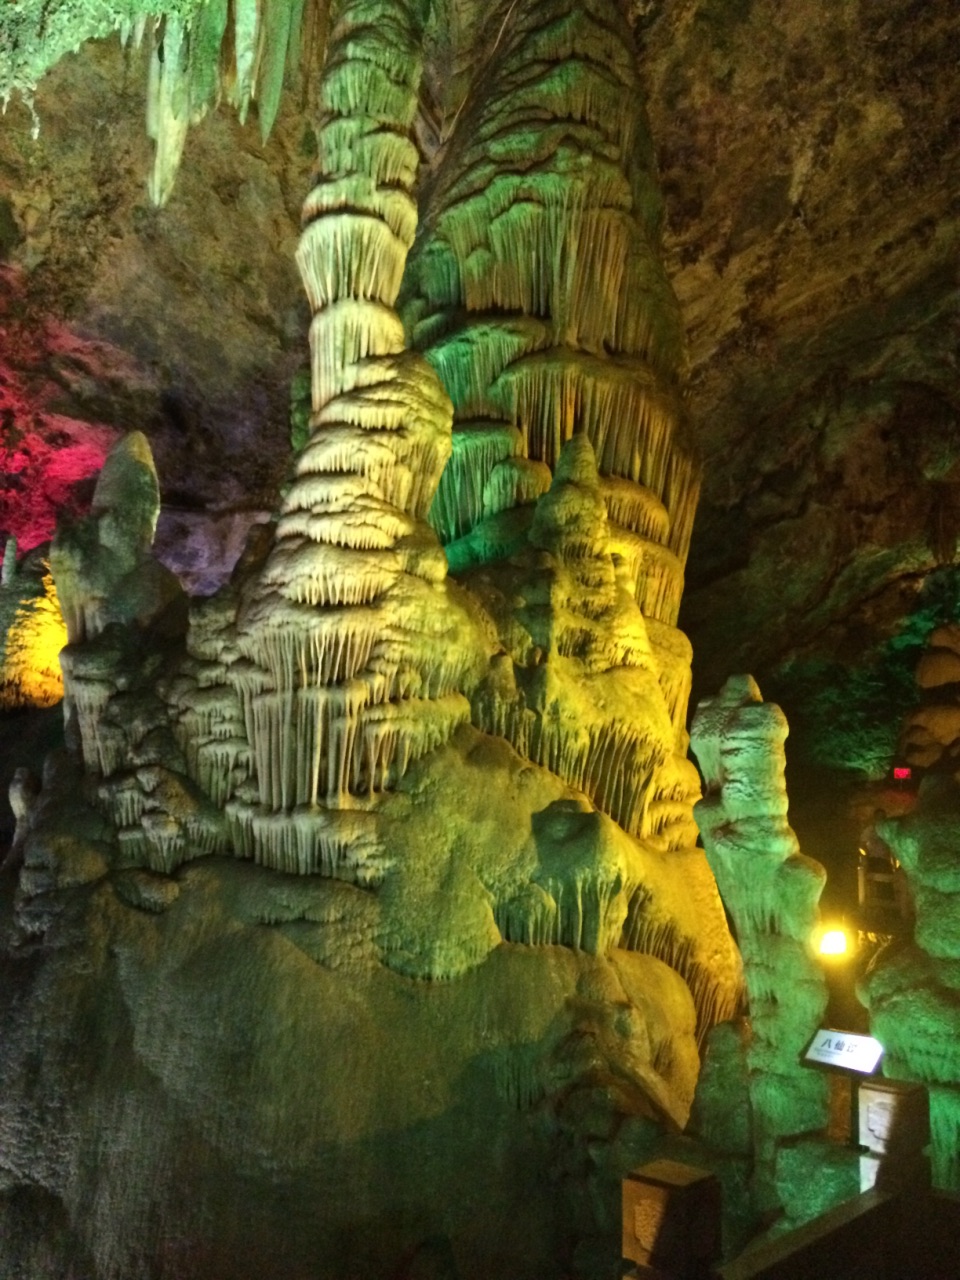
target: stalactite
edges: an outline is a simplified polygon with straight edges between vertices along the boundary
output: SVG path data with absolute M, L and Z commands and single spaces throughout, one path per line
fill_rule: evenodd
M 562 945 L 556 900 L 540 885 L 532 885 L 523 899 L 511 898 L 495 904 L 495 919 L 504 941 L 532 946 Z
M 138 827 L 146 806 L 145 794 L 134 776 L 127 776 L 117 785 L 110 786 L 101 784 L 98 790 L 98 799 L 101 810 L 113 817 L 120 829 Z
M 130 749 L 118 756 L 114 770 L 101 781 L 95 794 L 98 809 L 115 825 L 120 867 L 142 866 L 167 875 L 183 862 L 202 854 L 222 853 L 225 849 L 224 826 L 219 814 L 207 795 L 203 795 L 182 776 L 159 764 L 132 767 Z
M 583 430 L 593 444 L 600 472 L 623 476 L 656 491 L 666 488 L 673 450 L 672 429 L 678 410 L 669 392 L 662 391 L 642 361 L 618 363 L 560 348 L 553 349 L 516 360 L 501 374 L 489 393 L 506 418 L 520 427 L 529 454 L 554 466 L 562 446 L 578 430 Z
M 514 428 L 500 424 L 480 421 L 459 424 L 452 435 L 452 454 L 444 470 L 430 510 L 430 521 L 444 543 L 452 542 L 478 523 L 484 514 L 484 485 L 479 482 L 485 477 L 489 477 L 500 463 L 517 456 L 521 448 L 521 434 Z
M 235 801 L 228 803 L 226 810 L 232 844 L 238 855 L 283 872 L 302 875 L 317 874 L 342 878 L 367 886 L 379 883 L 390 864 L 378 833 L 374 814 L 360 809 L 318 809 L 312 806 L 286 814 Z
M 676 860 L 651 851 L 650 846 L 627 839 L 607 819 L 567 801 L 544 812 L 535 828 L 538 865 L 532 877 L 499 894 L 493 905 L 497 926 L 506 941 L 528 946 L 559 945 L 600 953 L 615 947 L 649 956 L 675 970 L 689 986 L 697 1013 L 698 1037 L 702 1039 L 717 1020 L 732 1016 L 740 999 L 739 970 L 723 926 L 716 932 L 704 927 L 706 919 L 720 920 L 721 910 L 713 882 L 703 876 L 702 855 L 691 849 Z
M 737 984 L 730 982 L 727 974 L 712 970 L 698 954 L 694 940 L 678 929 L 676 920 L 650 911 L 650 894 L 642 885 L 632 892 L 622 932 L 621 947 L 659 959 L 680 974 L 691 991 L 697 1013 L 697 1038 L 701 1048 L 708 1031 L 718 1023 L 730 1018 L 736 1011 L 740 994 Z
M 261 137 L 267 139 L 276 116 L 287 61 L 296 62 L 305 0 L 238 0 L 230 7 L 225 0 L 205 0 L 191 14 L 189 6 L 165 11 L 161 4 L 155 21 L 147 99 L 147 134 L 155 143 L 154 163 L 148 186 L 151 200 L 158 205 L 165 204 L 173 189 L 189 125 L 198 122 L 225 94 L 244 122 L 252 100 L 258 102 Z M 221 50 L 229 46 L 231 57 L 224 58 Z
M 252 761 L 250 749 L 245 737 L 231 737 L 205 742 L 196 749 L 196 777 L 204 790 L 218 808 L 223 808 L 229 798 L 233 796 L 241 783 L 251 777 Z
M 667 547 L 612 524 L 610 531 L 612 553 L 621 560 L 633 594 L 646 618 L 672 626 L 676 623 L 682 598 L 684 582 L 682 565 L 678 559 Z
M 501 407 L 490 389 L 514 361 L 535 351 L 547 348 L 551 342 L 550 329 L 544 321 L 531 317 L 502 317 L 483 314 L 459 328 L 444 329 L 440 337 L 424 346 L 424 354 L 438 373 L 454 404 L 457 424 L 474 419 L 502 420 L 504 427 L 509 425 L 503 418 Z M 414 328 L 414 339 L 419 332 Z
M 670 516 L 665 506 L 651 489 L 621 477 L 601 476 L 600 485 L 611 524 L 625 529 L 644 539 L 663 545 L 670 529 Z
M 662 744 L 643 726 L 635 727 L 614 721 L 590 723 L 589 711 L 576 718 L 549 718 L 545 711 L 528 709 L 514 701 L 503 704 L 481 692 L 473 702 L 474 721 L 483 731 L 506 738 L 519 754 L 554 773 L 591 798 L 599 809 L 609 814 L 627 832 L 638 835 L 644 828 L 650 778 L 662 758 Z
M 515 908 L 500 915 L 498 923 L 505 939 L 525 942 L 529 945 L 561 945 L 595 954 L 604 954 L 618 943 L 622 929 L 623 917 L 620 885 L 600 875 L 587 873 L 569 882 L 548 880 L 544 886 L 546 895 L 539 910 L 518 921 Z
M 152 869 L 168 874 L 182 861 L 187 851 L 187 846 L 180 823 L 170 815 L 161 813 L 145 813 L 140 820 L 144 835 L 143 857 Z
M 167 682 L 162 691 L 171 715 L 174 733 L 185 760 L 188 774 L 220 810 L 252 777 L 253 762 L 243 705 L 228 672 L 243 665 L 235 634 L 236 593 L 229 586 L 217 596 L 192 602 L 187 640 L 188 656 L 173 679 Z
M 148 860 L 148 845 L 146 835 L 138 822 L 117 831 L 117 842 L 119 850 L 119 856 L 118 860 L 120 867 L 135 867 L 144 865 Z
M 340 352 L 347 353 L 387 355 L 401 351 L 403 343 L 403 327 L 388 306 L 396 296 L 403 273 L 407 246 L 376 213 L 326 212 L 304 227 L 297 252 L 298 264 L 310 304 L 315 310 L 348 299 L 340 304 L 353 323 L 343 336 Z M 331 349 L 324 344 L 325 317 L 315 316 L 311 332 L 315 372 L 346 375 L 350 372 L 340 364 L 323 365 L 320 360 Z
M 165 19 L 151 58 L 147 105 L 147 133 L 155 145 L 154 165 L 148 184 L 150 199 L 155 205 L 162 206 L 170 196 L 180 161 L 190 121 L 189 37 L 179 16 L 169 15 Z
M 404 129 L 386 130 L 367 113 L 361 112 L 354 115 L 334 114 L 322 120 L 318 132 L 318 147 L 323 159 L 322 175 L 327 178 L 357 177 L 361 180 L 371 180 L 377 188 L 401 188 L 407 191 L 411 190 L 417 177 L 419 158 L 416 147 Z
M 65 695 L 78 729 L 84 765 L 90 772 L 99 772 L 108 777 L 122 761 L 122 752 L 108 726 L 103 725 L 103 715 L 117 689 L 114 683 L 105 679 L 95 679 L 75 671 L 74 652 L 69 647 L 60 655 L 63 666 Z
M 151 21 L 153 40 L 147 98 L 147 133 L 155 144 L 154 164 L 148 185 L 151 200 L 158 205 L 165 204 L 173 189 L 189 125 L 197 123 L 225 97 L 236 110 L 243 124 L 253 101 L 257 103 L 261 138 L 267 140 L 277 114 L 285 72 L 300 63 L 303 14 L 310 0 L 237 0 L 228 6 L 227 0 L 205 0 L 194 5 L 158 6 L 157 17 Z M 138 21 L 137 45 L 146 22 Z
M 700 784 L 696 768 L 684 755 L 674 752 L 666 757 L 656 773 L 651 787 L 646 813 L 646 822 L 640 834 L 647 843 L 665 853 L 693 847 L 697 840 L 697 828 L 693 818 L 693 805 L 700 797 Z
M 552 479 L 550 469 L 544 464 L 522 458 L 508 458 L 496 464 L 491 471 L 483 490 L 483 516 L 487 517 L 512 508 L 534 502 L 548 490 Z
M 425 519 L 441 473 L 450 454 L 449 409 L 445 394 L 422 359 L 411 352 L 403 352 L 401 356 L 357 363 L 349 371 L 353 386 L 332 392 L 334 373 L 315 368 L 313 434 L 297 460 L 296 477 L 301 478 L 338 475 L 359 477 L 360 491 L 374 493 L 380 501 L 406 512 L 418 521 Z

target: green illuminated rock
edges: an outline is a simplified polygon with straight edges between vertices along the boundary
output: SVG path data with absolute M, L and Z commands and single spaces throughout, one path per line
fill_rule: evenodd
M 884 1073 L 894 1078 L 920 1080 L 929 1091 L 934 1183 L 955 1189 L 960 1186 L 960 984 L 960 862 L 957 855 L 957 833 L 960 826 L 960 708 L 958 670 L 960 663 L 960 627 L 950 624 L 933 630 L 916 670 L 921 705 L 905 718 L 897 756 L 910 764 L 922 780 L 915 807 L 900 817 L 879 820 L 876 828 L 905 874 L 915 919 L 911 943 L 883 953 L 861 984 L 860 996 L 870 1010 L 871 1031 L 885 1046 Z
M 871 1031 L 885 1046 L 884 1073 L 894 1078 L 920 1080 L 929 1091 L 933 1175 L 936 1185 L 957 1189 L 960 1185 L 960 1058 L 957 1048 L 960 1025 L 960 867 L 957 856 L 957 833 L 960 822 L 960 788 L 956 775 L 955 737 L 944 731 L 950 706 L 944 699 L 944 685 L 932 677 L 944 668 L 940 654 L 952 654 L 956 644 L 956 628 L 935 631 L 931 650 L 921 661 L 919 673 L 922 684 L 939 698 L 906 720 L 907 757 L 916 763 L 918 754 L 931 763 L 931 774 L 922 782 L 916 807 L 902 817 L 879 820 L 876 831 L 887 844 L 905 873 L 916 920 L 910 944 L 883 953 L 860 985 L 860 996 L 870 1011 Z M 920 726 L 928 737 L 918 742 Z M 929 731 L 934 724 L 940 730 L 936 736 Z
M 814 935 L 819 920 L 818 903 L 825 877 L 822 866 L 801 854 L 796 837 L 788 823 L 783 744 L 789 730 L 780 708 L 765 702 L 751 677 L 732 677 L 716 697 L 700 703 L 694 720 L 691 743 L 705 779 L 705 795 L 694 808 L 710 864 L 734 923 L 743 957 L 750 1029 L 745 1056 L 750 1100 L 750 1127 L 754 1151 L 754 1200 L 762 1210 L 778 1202 L 777 1176 L 789 1177 L 778 1164 L 778 1150 L 785 1139 L 822 1129 L 826 1120 L 826 1078 L 800 1065 L 801 1052 L 817 1028 L 827 1003 L 826 983 L 813 955 Z
M 553 0 L 536 6 L 498 4 L 487 23 L 485 92 L 440 103 L 442 147 L 423 181 L 422 222 L 404 289 L 404 319 L 413 342 L 439 372 L 454 404 L 454 465 L 446 470 L 430 516 L 445 543 L 463 536 L 500 507 L 536 497 L 536 474 L 521 468 L 526 460 L 554 467 L 564 443 L 578 431 L 590 438 L 602 477 L 610 477 L 610 516 L 620 558 L 645 615 L 675 625 L 699 480 L 677 388 L 683 367 L 683 327 L 658 254 L 660 206 L 630 34 L 616 6 L 601 0 L 586 4 Z
M 163 206 L 172 191 L 189 128 L 225 97 L 244 119 L 252 102 L 257 102 L 262 137 L 269 135 L 276 113 L 286 66 L 299 60 L 305 0 L 234 0 L 163 0 L 157 5 L 144 0 L 101 0 L 81 5 L 67 0 L 26 0 L 5 12 L 0 24 L 0 100 L 5 103 L 16 93 L 30 102 L 39 79 L 64 56 L 88 40 L 118 32 L 123 43 L 149 41 L 150 57 L 147 96 L 147 130 L 156 147 L 148 188 L 153 203 Z

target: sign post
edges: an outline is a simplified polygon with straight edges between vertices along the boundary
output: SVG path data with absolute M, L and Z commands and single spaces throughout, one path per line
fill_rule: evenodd
M 800 1060 L 805 1065 L 846 1076 L 850 1082 L 850 1144 L 859 1149 L 859 1086 L 861 1080 L 875 1073 L 884 1051 L 882 1045 L 874 1037 L 828 1028 L 819 1028 L 806 1047 Z

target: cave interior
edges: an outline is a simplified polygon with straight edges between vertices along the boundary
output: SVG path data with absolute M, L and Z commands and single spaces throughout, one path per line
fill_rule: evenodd
M 724 1256 L 799 1227 L 873 1184 L 837 1135 L 838 1089 L 799 1059 L 819 1025 L 878 1037 L 885 1076 L 926 1086 L 934 1184 L 960 1189 L 960 479 L 957 301 L 960 13 L 950 0 L 800 0 L 157 0 L 26 0 L 0 15 L 0 622 L 0 780 L 11 801 L 0 817 L 0 1267 L 13 1280 L 244 1280 L 248 1277 L 598 1278 L 618 1274 L 621 1179 L 654 1158 L 710 1169 L 723 1187 Z M 833 962 L 816 952 L 827 931 L 844 930 L 855 951 Z M 926 1156 L 877 1148 L 919 1185 Z

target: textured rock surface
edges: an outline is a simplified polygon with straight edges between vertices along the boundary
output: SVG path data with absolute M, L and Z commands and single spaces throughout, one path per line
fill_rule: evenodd
M 267 153 L 253 129 L 243 129 L 231 114 L 213 115 L 189 135 L 188 152 L 195 164 L 181 174 L 176 199 L 161 213 L 150 206 L 146 186 L 151 147 L 142 127 L 147 61 L 109 39 L 64 58 L 37 89 L 37 109 L 43 124 L 36 140 L 31 137 L 29 113 L 17 98 L 9 104 L 3 129 L 0 198 L 3 216 L 5 363 L 32 386 L 47 386 L 52 413 L 89 425 L 87 438 L 103 439 L 103 428 L 144 430 L 151 440 L 166 502 L 185 509 L 273 508 L 287 461 L 289 379 L 301 360 L 308 317 L 293 258 L 299 210 L 315 155 L 314 135 L 290 94 Z M 4 430 L 18 440 L 39 408 L 32 402 L 4 416 Z M 56 446 L 57 417 L 36 424 L 47 445 Z M 43 538 L 53 534 L 49 515 Z
M 751 1133 L 754 1159 L 753 1194 L 760 1210 L 777 1203 L 783 1140 L 820 1130 L 826 1123 L 826 1079 L 800 1065 L 802 1049 L 816 1030 L 827 1003 L 826 983 L 811 951 L 819 917 L 818 904 L 825 877 L 822 866 L 800 853 L 796 836 L 788 823 L 783 746 L 788 728 L 781 709 L 763 701 L 756 683 L 748 677 L 732 677 L 716 697 L 701 702 L 694 717 L 691 744 L 704 776 L 705 793 L 694 809 L 708 857 L 734 923 L 745 964 L 745 982 L 751 1031 L 744 1056 L 749 1081 Z M 786 1198 L 782 1203 L 788 1215 L 797 1210 Z M 783 1172 L 784 1184 L 789 1192 L 792 1174 Z
M 955 553 L 956 415 L 952 303 L 957 214 L 949 181 L 960 136 L 952 58 L 958 18 L 950 1 L 883 0 L 865 10 L 848 6 L 665 0 L 633 7 L 642 44 L 642 73 L 665 192 L 668 263 L 691 339 L 691 410 L 708 462 L 684 620 L 698 647 L 699 688 L 715 688 L 732 668 L 766 672 L 796 649 L 838 650 L 852 659 L 903 616 L 925 570 Z M 45 364 L 61 385 L 60 404 L 78 420 L 148 431 L 167 502 L 184 506 L 271 508 L 282 473 L 288 379 L 298 360 L 306 318 L 290 256 L 313 151 L 297 93 L 286 92 L 268 145 L 227 111 L 210 115 L 189 134 L 178 184 L 163 214 L 148 207 L 145 183 L 152 155 L 142 127 L 147 61 L 110 40 L 65 57 L 37 88 L 38 140 L 31 140 L 32 116 L 15 96 L 0 139 L 0 248 L 9 264 L 27 270 L 7 331 L 5 358 L 18 367 L 13 335 L 33 334 L 50 316 L 115 347 L 111 371 L 50 352 Z
M 617 1261 L 616 1179 L 655 1135 L 686 1123 L 705 1035 L 739 999 L 740 962 L 691 819 L 696 773 L 684 759 L 690 647 L 675 625 L 697 478 L 675 385 L 683 354 L 676 309 L 658 261 L 656 199 L 628 29 L 612 0 L 517 5 L 510 0 L 462 40 L 489 59 L 471 94 L 480 122 L 508 144 L 502 205 L 484 249 L 485 216 L 445 225 L 454 274 L 416 273 L 420 324 L 453 322 L 430 308 L 510 306 L 457 371 L 442 370 L 461 409 L 459 376 L 501 400 L 493 425 L 520 439 L 507 474 L 473 476 L 493 517 L 514 520 L 513 545 L 483 559 L 500 595 L 448 581 L 446 557 L 426 518 L 450 449 L 451 403 L 437 369 L 410 343 L 395 308 L 419 212 L 429 257 L 433 205 L 409 133 L 418 109 L 421 51 L 437 65 L 416 0 L 344 0 L 334 6 L 319 89 L 318 173 L 307 198 L 297 257 L 310 305 L 310 410 L 299 404 L 293 477 L 226 586 L 188 608 L 175 577 L 152 557 L 161 491 L 145 433 L 128 433 L 108 454 L 86 516 L 59 528 L 51 553 L 71 640 L 65 651 L 67 752 L 47 756 L 42 787 L 18 773 L 4 955 L 23 997 L 3 1009 L 3 1264 L 22 1273 L 38 1259 L 37 1218 L 49 1219 L 48 1255 L 84 1257 L 97 1280 L 262 1274 L 269 1240 L 276 1272 L 370 1276 L 417 1271 L 432 1240 L 463 1274 L 602 1275 Z M 164 26 L 160 132 L 151 193 L 163 200 L 186 122 L 176 109 L 186 49 L 172 20 Z M 430 181 L 463 180 L 456 139 L 474 137 L 473 115 L 453 110 L 450 151 L 436 150 Z M 475 252 L 493 254 L 498 293 L 479 300 L 467 285 Z M 489 370 L 515 321 L 536 334 L 531 351 Z M 81 1075 L 64 1047 L 79 1036 L 72 1015 L 90 1021 Z M 68 1117 L 38 1144 L 32 1133 L 52 1107 Z M 50 1045 L 39 1080 L 29 1066 L 42 1027 Z M 632 271 L 650 287 L 621 293 L 617 281 Z M 532 128 L 536 166 L 515 153 Z M 574 56 L 582 26 L 590 28 L 590 58 Z
M 74 765 L 52 758 L 26 843 L 13 920 L 10 875 L 4 876 L 3 1077 L 0 1104 L 4 1181 L 0 1205 L 5 1275 L 37 1276 L 37 1248 L 49 1250 L 48 1269 L 63 1274 L 81 1258 L 97 1277 L 141 1277 L 384 1276 L 433 1236 L 445 1236 L 461 1274 L 566 1275 L 570 1250 L 601 1214 L 607 1246 L 618 1238 L 616 1178 L 648 1149 L 657 1129 L 684 1123 L 698 1070 L 695 1005 L 683 980 L 661 960 L 618 949 L 603 957 L 567 948 L 491 943 L 490 897 L 541 866 L 545 884 L 561 870 L 571 822 L 531 823 L 531 812 L 565 796 L 558 781 L 476 734 L 412 771 L 389 811 L 405 839 L 395 846 L 401 872 L 377 894 L 336 881 L 280 874 L 229 859 L 206 859 L 171 875 L 111 868 L 110 824 L 80 800 Z M 487 915 L 482 948 L 457 983 L 418 982 L 397 972 L 398 955 L 421 973 L 432 927 L 461 952 L 475 926 L 472 901 Z M 725 963 L 722 919 L 710 953 L 704 929 L 697 947 L 714 974 Z M 39 1242 L 39 1196 L 52 1221 Z M 404 817 L 413 806 L 424 816 L 417 830 Z M 496 814 L 485 803 L 492 786 L 501 798 Z M 436 851 L 453 846 L 462 853 L 443 862 Z
M 922 780 L 915 807 L 905 815 L 880 821 L 876 828 L 905 873 L 915 922 L 909 945 L 882 953 L 863 981 L 861 996 L 870 1009 L 871 1027 L 887 1048 L 883 1070 L 894 1078 L 920 1079 L 929 1089 L 934 1179 L 941 1185 L 960 1187 L 960 1056 L 956 1049 L 960 1024 L 960 864 L 956 851 L 960 824 L 960 692 L 960 628 L 949 626 L 934 631 L 916 672 L 921 706 L 904 721 L 900 751 Z
M 956 166 L 955 49 L 958 18 L 948 1 L 883 0 L 869 7 L 670 0 L 634 6 L 665 197 L 669 261 L 691 338 L 692 411 L 708 462 L 705 500 L 689 570 L 694 589 L 685 618 L 701 652 L 700 684 L 714 688 L 731 667 L 765 672 L 795 653 L 855 656 L 898 621 L 925 571 L 957 552 L 955 351 L 950 327 L 957 214 L 945 176 Z M 14 100 L 0 136 L 0 254 L 4 258 L 3 446 L 16 482 L 5 484 L 3 518 L 28 546 L 51 533 L 52 505 L 90 500 L 93 475 L 117 431 L 137 426 L 151 439 L 166 500 L 196 521 L 211 512 L 210 552 L 176 560 L 206 592 L 224 578 L 241 540 L 232 531 L 276 508 L 287 459 L 289 385 L 309 320 L 291 264 L 297 218 L 316 144 L 301 107 L 310 94 L 287 93 L 270 144 L 226 113 L 210 115 L 188 134 L 184 167 L 162 213 L 145 200 L 152 155 L 141 126 L 147 60 L 110 42 L 66 57 L 38 88 L 39 140 L 30 113 Z M 69 830 L 45 829 L 24 785 L 16 801 L 38 834 L 22 879 L 18 928 L 56 943 L 27 1018 L 16 1023 L 7 1124 L 17 1150 L 37 1149 L 39 1166 L 14 1169 L 4 1204 L 6 1238 L 26 1276 L 75 1264 L 135 1276 L 137 1248 L 163 1256 L 168 1275 L 182 1275 L 188 1248 L 203 1274 L 235 1274 L 239 1255 L 266 1269 L 259 1242 L 287 1220 L 289 1202 L 257 1208 L 252 1192 L 223 1259 L 203 1251 L 201 1215 L 226 1220 L 216 1183 L 262 1158 L 264 1130 L 243 1128 L 201 1084 L 172 1077 L 177 1045 L 207 1083 L 272 1058 L 238 1032 L 213 1045 L 191 1009 L 204 1007 L 194 976 L 229 965 L 234 931 L 271 953 L 264 923 L 233 925 L 234 877 L 268 873 L 206 862 L 168 876 L 116 860 L 168 868 L 225 838 L 207 799 L 174 781 L 190 766 L 179 743 L 155 731 L 158 705 L 141 680 L 159 655 L 106 647 L 92 657 L 130 682 L 109 730 L 137 753 L 134 784 L 109 787 L 96 808 L 63 806 Z M 616 943 L 638 854 L 553 780 L 537 799 L 544 811 L 515 880 L 473 858 L 416 862 L 410 882 L 384 873 L 373 940 L 394 957 L 368 981 L 373 1004 L 408 972 L 438 976 L 465 958 L 488 1011 L 503 994 L 495 967 L 518 946 L 500 936 Z M 679 1118 L 689 1095 L 693 1009 L 652 958 L 597 959 L 535 950 L 542 991 L 552 991 L 554 967 L 608 1011 L 571 1027 L 543 995 L 577 1080 L 546 1112 L 571 1188 L 583 1190 L 585 1168 L 615 1182 L 618 1147 L 608 1139 L 635 1124 L 620 1151 L 643 1149 L 644 1096 Z M 318 940 L 311 908 L 283 915 L 282 958 L 264 957 L 267 972 L 369 957 L 366 889 L 328 885 L 336 939 Z M 81 1078 L 65 1042 L 51 1053 L 50 1076 L 33 1068 L 50 1036 L 46 1009 L 77 1007 L 75 1038 L 89 1044 L 97 1092 L 34 1144 L 35 1117 L 63 1104 L 53 1077 Z M 496 423 L 494 468 L 475 497 L 484 519 L 541 497 L 548 479 Z M 177 1242 L 164 1237 L 146 1203 L 148 1170 L 178 1171 L 196 1162 L 211 1193 L 166 1208 L 199 1224 Z M 142 961 L 178 911 L 188 996 L 172 1010 Z M 239 987 L 213 1002 L 233 1030 L 276 1000 L 287 1061 L 315 1063 L 288 1035 L 284 1003 L 248 980 L 238 963 Z M 655 1071 L 657 1013 L 633 1017 L 644 985 L 655 987 L 678 1037 L 674 1064 Z M 107 1101 L 124 1078 L 140 1078 L 163 1150 L 150 1146 L 135 1109 L 115 1115 Z M 322 1133 L 291 1117 L 268 1157 L 287 1172 Z M 597 1231 L 600 1178 L 570 1200 L 581 1242 Z M 462 1218 L 439 1226 L 466 1269 L 475 1255 L 467 1204 Z M 99 1123 L 124 1156 L 104 1181 L 80 1175 L 105 1163 L 91 1137 Z M 674 705 L 690 650 L 650 627 L 674 676 Z M 457 74 L 432 88 L 441 123 L 456 119 Z M 526 545 L 526 524 L 489 527 L 497 555 Z M 534 1189 L 531 1231 L 548 1255 L 558 1240 Z M 689 780 L 679 776 L 664 787 L 664 813 L 689 810 Z M 72 964 L 96 978 L 115 965 L 101 1012 Z M 480 1135 L 487 1086 L 469 1092 L 467 1133 Z M 304 1221 L 328 1191 L 322 1172 L 305 1179 Z M 404 1201 L 410 1251 L 424 1238 L 419 1201 Z M 28 942 L 13 963 L 18 987 L 42 965 Z M 422 1182 L 445 1192 L 456 1178 L 424 1157 Z M 459 935 L 429 929 L 439 900 L 450 906 Z M 120 1179 L 138 1188 L 116 1230 L 98 1227 L 117 1219 Z M 411 1003 L 435 1010 L 445 989 L 419 986 Z M 444 141 L 419 120 L 420 146 L 431 156 Z M 663 510 L 650 502 L 641 514 L 663 539 Z M 416 1116 L 419 1096 L 405 1076 L 396 1086 Z M 503 1158 L 526 1169 L 526 1137 Z M 538 1027 L 529 1034 L 551 1061 L 553 1041 Z M 378 1243 L 357 1268 L 382 1272 Z M 510 605 L 501 611 L 505 636 L 519 637 Z M 315 1269 L 314 1255 L 290 1259 L 288 1271 Z M 647 940 L 676 953 L 670 929 Z M 489 1152 L 476 1154 L 482 1196 Z M 171 811 L 189 815 L 191 845 Z M 663 562 L 660 578 L 677 581 L 676 564 Z M 344 994 L 329 994 L 333 1026 Z M 336 1244 L 317 1226 L 318 1252 Z M 541 775 L 509 757 L 520 778 Z
M 751 669 L 760 678 L 786 655 L 814 648 L 857 662 L 865 645 L 897 621 L 925 571 L 957 554 L 956 254 L 958 239 L 956 192 L 947 175 L 958 167 L 960 96 L 948 63 L 958 39 L 959 14 L 949 0 L 925 4 L 887 0 L 867 6 L 682 1 L 643 6 L 645 80 L 667 208 L 668 264 L 688 327 L 691 353 L 691 403 L 705 448 L 705 478 L 683 615 L 698 652 L 698 687 L 712 689 L 733 669 Z

